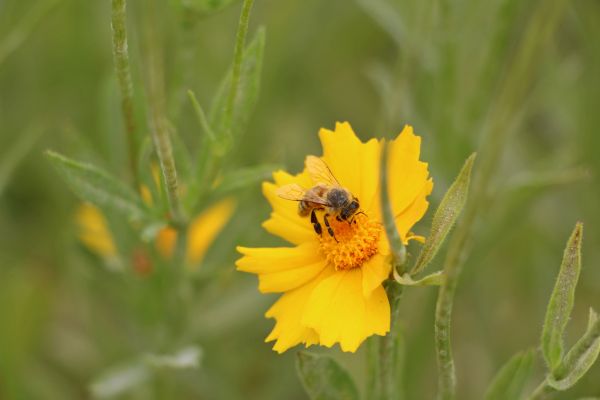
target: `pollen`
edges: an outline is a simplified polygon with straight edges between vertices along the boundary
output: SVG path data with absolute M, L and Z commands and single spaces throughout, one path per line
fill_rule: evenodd
M 378 244 L 382 229 L 381 223 L 371 220 L 365 215 L 361 213 L 355 216 L 352 223 L 345 221 L 337 221 L 334 217 L 329 220 L 336 238 L 329 235 L 325 228 L 320 240 L 321 249 L 328 261 L 334 266 L 336 270 L 347 270 L 361 267 L 367 261 L 378 252 Z

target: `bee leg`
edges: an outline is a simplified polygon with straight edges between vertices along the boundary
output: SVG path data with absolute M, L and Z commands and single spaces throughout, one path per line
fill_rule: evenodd
M 333 237 L 336 242 L 338 242 L 337 238 L 335 236 L 334 232 L 329 223 L 328 218 L 328 216 L 330 215 L 326 214 L 324 216 L 324 221 L 325 225 L 327 228 L 329 235 Z
M 311 212 L 311 222 L 316 233 L 321 236 L 322 234 L 322 229 L 321 225 L 318 220 L 316 216 L 315 210 L 314 208 Z
M 340 215 L 336 215 L 336 219 L 338 222 L 342 222 L 342 217 L 341 219 Z

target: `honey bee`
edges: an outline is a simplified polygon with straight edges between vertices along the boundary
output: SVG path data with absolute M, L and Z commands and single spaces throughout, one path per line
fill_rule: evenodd
M 329 222 L 329 217 L 335 216 L 336 220 L 341 221 L 353 222 L 353 216 L 359 212 L 360 206 L 359 200 L 347 189 L 341 186 L 325 162 L 320 158 L 313 156 L 307 156 L 305 163 L 306 169 L 315 185 L 308 189 L 296 184 L 291 184 L 285 185 L 277 189 L 276 194 L 283 199 L 298 201 L 298 211 L 299 215 L 305 217 L 310 215 L 310 220 L 316 233 L 322 236 L 322 227 L 316 216 L 316 210 L 325 210 L 323 221 L 329 235 L 337 241 L 335 234 Z

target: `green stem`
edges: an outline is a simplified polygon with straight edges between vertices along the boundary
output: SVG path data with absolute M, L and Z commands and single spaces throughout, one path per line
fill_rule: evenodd
M 528 400 L 541 400 L 546 398 L 548 394 L 552 392 L 554 390 L 548 385 L 546 380 L 545 380 L 541 383 L 540 383 L 527 399 Z
M 565 0 L 555 0 L 553 4 L 543 1 L 538 2 L 538 6 L 519 43 L 519 47 L 508 70 L 501 90 L 491 108 L 491 112 L 484 129 L 479 173 L 475 176 L 471 198 L 465 209 L 464 218 L 452 238 L 444 265 L 445 281 L 439 290 L 435 316 L 435 339 L 438 367 L 438 398 L 448 400 L 455 399 L 456 376 L 451 346 L 450 329 L 454 297 L 463 265 L 468 253 L 473 231 L 481 210 L 486 205 L 489 194 L 489 183 L 497 166 L 501 154 L 507 142 L 508 134 L 512 129 L 507 128 L 506 121 L 513 121 L 525 99 L 532 82 L 536 63 L 532 62 L 539 53 L 556 26 L 565 4 Z
M 178 231 L 182 232 L 184 224 L 178 192 L 178 177 L 169 132 L 169 125 L 166 115 L 164 73 L 162 64 L 160 35 L 156 33 L 158 19 L 154 2 L 148 2 L 148 16 L 146 36 L 147 70 L 147 90 L 150 114 L 149 119 L 152 136 L 165 184 L 171 216 L 171 221 Z
M 232 121 L 234 105 L 237 97 L 241 73 L 242 62 L 249 22 L 250 13 L 254 0 L 244 0 L 240 17 L 236 38 L 236 42 L 234 52 L 234 57 L 231 84 L 230 89 L 225 108 L 225 116 L 226 126 L 225 133 L 228 139 L 231 139 L 232 133 Z
M 136 128 L 133 103 L 133 87 L 129 60 L 127 36 L 126 23 L 126 0 L 112 0 L 112 31 L 113 53 L 115 67 L 121 98 L 121 104 L 126 134 L 130 168 L 133 179 L 137 184 L 137 164 L 136 141 Z
M 393 400 L 397 398 L 399 393 L 398 388 L 399 371 L 398 370 L 398 344 L 397 340 L 398 334 L 398 327 L 399 303 L 403 290 L 403 286 L 393 281 L 389 280 L 385 284 L 391 311 L 390 322 L 390 331 L 387 335 L 380 338 L 379 343 L 379 384 L 380 394 L 379 399 L 384 400 Z

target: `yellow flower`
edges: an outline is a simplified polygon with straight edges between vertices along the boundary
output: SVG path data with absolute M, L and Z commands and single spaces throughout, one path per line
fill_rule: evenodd
M 200 264 L 209 248 L 231 217 L 235 209 L 235 200 L 228 198 L 216 203 L 204 211 L 190 222 L 187 234 L 186 255 L 186 263 L 191 269 L 195 268 Z M 98 208 L 88 203 L 82 203 L 76 213 L 76 220 L 79 230 L 79 239 L 91 252 L 107 260 L 114 259 L 117 255 L 116 247 L 104 216 Z M 177 233 L 173 228 L 168 227 L 160 230 L 157 235 L 155 244 L 158 251 L 164 258 L 171 258 L 174 249 Z M 144 186 L 141 191 L 142 196 L 146 197 L 145 201 L 152 200 L 148 189 Z M 134 254 L 133 260 L 140 259 L 140 254 Z
M 92 252 L 105 259 L 113 259 L 117 256 L 117 251 L 111 235 L 105 218 L 101 211 L 90 203 L 82 203 L 77 209 L 75 217 L 78 227 L 78 236 L 80 241 Z
M 197 267 L 203 259 L 206 252 L 218 234 L 219 234 L 231 217 L 235 208 L 235 202 L 231 197 L 214 204 L 190 222 L 187 234 L 186 257 L 186 264 L 193 268 Z M 162 229 L 158 234 L 156 238 L 156 246 L 159 252 L 166 258 L 170 258 L 173 253 L 177 236 L 177 232 L 172 228 L 168 227 Z
M 242 256 L 236 263 L 238 270 L 258 274 L 259 290 L 264 293 L 284 293 L 266 313 L 266 317 L 276 319 L 276 324 L 265 341 L 275 341 L 273 349 L 280 353 L 298 344 L 332 346 L 338 342 L 343 351 L 354 352 L 365 339 L 373 334 L 385 335 L 390 329 L 390 306 L 382 283 L 389 277 L 391 270 L 389 245 L 383 228 L 380 204 L 379 171 L 382 142 L 374 139 L 362 144 L 348 123 L 337 123 L 334 132 L 323 128 L 319 133 L 323 149 L 323 160 L 339 183 L 360 200 L 360 213 L 354 214 L 354 223 L 330 217 L 329 221 L 335 237 L 329 235 L 325 226 L 321 235 L 317 234 L 309 218 L 298 215 L 298 202 L 282 199 L 275 191 L 284 185 L 297 184 L 305 188 L 311 188 L 320 183 L 306 169 L 300 174 L 292 175 L 280 170 L 273 173 L 274 183 L 268 182 L 263 183 L 263 192 L 273 209 L 270 218 L 262 224 L 267 231 L 290 242 L 294 247 L 264 248 L 237 247 Z M 412 127 L 406 125 L 401 134 L 389 144 L 388 173 L 389 196 L 398 230 L 404 242 L 418 238 L 409 231 L 422 217 L 428 208 L 427 196 L 432 192 L 433 184 L 428 171 L 428 164 L 420 161 L 420 137 L 414 135 Z M 318 215 L 319 224 L 324 225 L 322 210 Z

